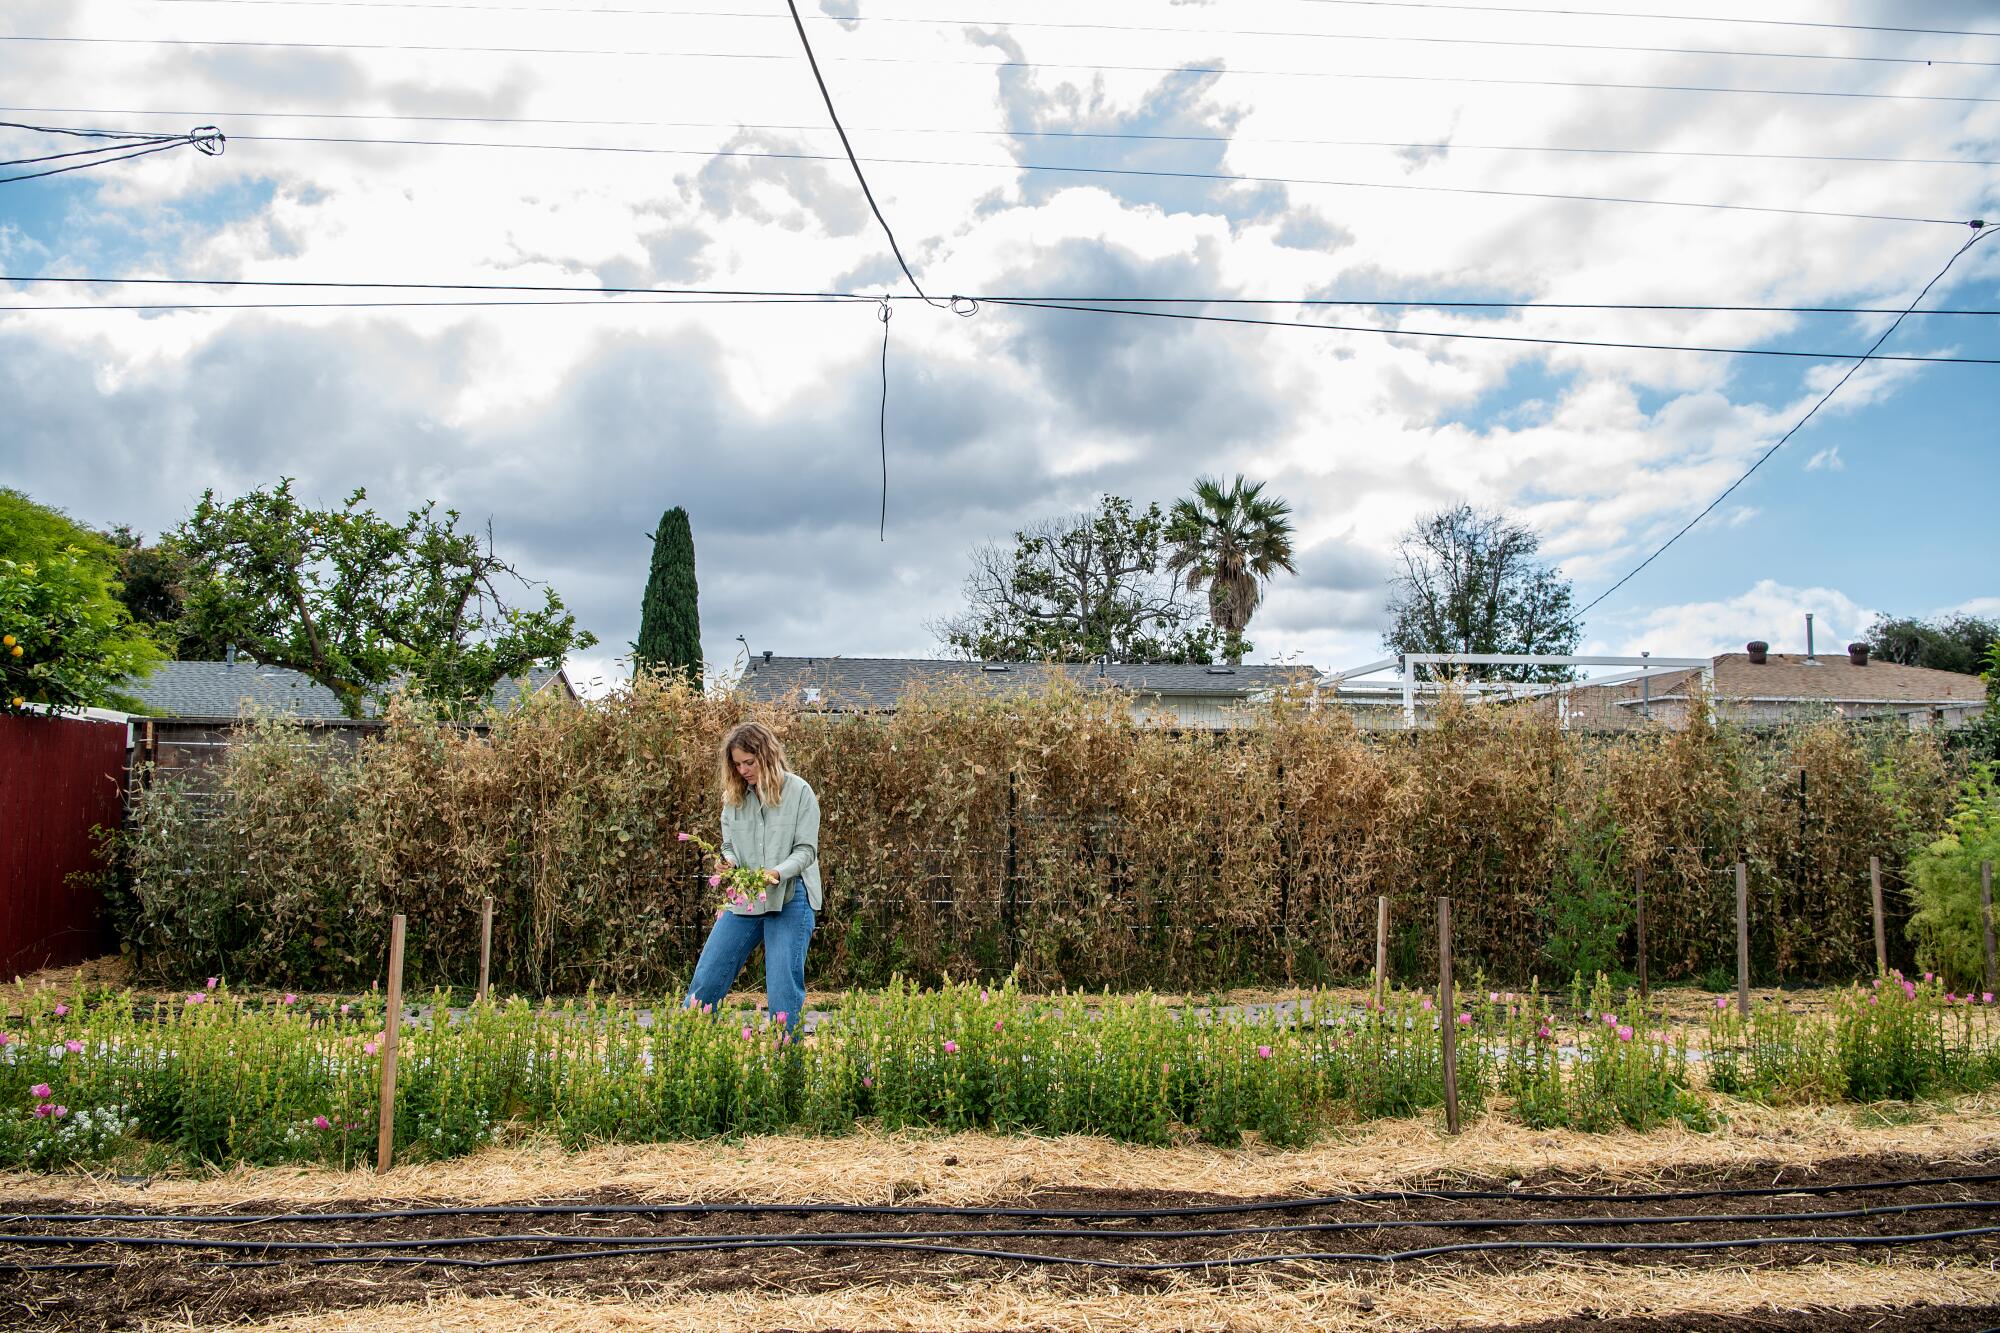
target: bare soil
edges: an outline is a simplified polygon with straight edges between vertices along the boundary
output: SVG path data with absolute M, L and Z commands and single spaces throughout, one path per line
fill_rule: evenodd
M 1372 1254 L 1470 1242 L 1713 1240 L 1778 1236 L 1794 1243 L 1706 1252 L 1612 1250 L 1591 1257 L 1616 1263 L 1691 1270 L 1715 1266 L 1786 1267 L 1836 1259 L 1932 1264 L 2000 1261 L 2000 1236 L 1967 1237 L 1896 1248 L 1799 1243 L 1813 1236 L 1894 1236 L 2000 1225 L 2000 1189 L 1997 1182 L 1892 1187 L 1832 1195 L 1786 1194 L 1702 1200 L 1575 1202 L 1529 1197 L 1466 1201 L 1422 1196 L 1249 1213 L 1159 1217 L 1155 1210 L 1243 1202 L 1211 1194 L 1099 1189 L 1044 1190 L 991 1207 L 1146 1210 L 1143 1216 L 1107 1221 L 995 1216 L 991 1208 L 956 1216 L 668 1209 L 611 1185 L 561 1202 L 586 1206 L 643 1205 L 642 1211 L 535 1216 L 478 1213 L 371 1220 L 265 1220 L 269 1213 L 379 1211 L 383 1201 L 294 1208 L 278 1199 L 230 1206 L 226 1224 L 181 1221 L 181 1210 L 144 1209 L 176 1220 L 144 1223 L 33 1220 L 24 1214 L 118 1211 L 61 1197 L 0 1197 L 0 1327 L 128 1329 L 160 1319 L 208 1323 L 424 1300 L 448 1294 L 622 1296 L 662 1291 L 827 1292 L 863 1283 L 932 1284 L 1036 1272 L 1038 1282 L 1141 1292 L 1197 1281 L 1226 1292 L 1233 1282 L 1280 1283 L 1383 1271 L 1383 1265 L 1347 1257 L 1164 1273 L 1045 1265 L 1019 1258 L 814 1244 L 862 1239 L 1132 1262 L 1190 1262 L 1270 1254 Z M 1670 1169 L 1650 1188 L 1672 1190 L 1895 1182 L 1916 1177 L 2000 1172 L 2000 1153 L 1946 1163 L 1889 1153 L 1824 1161 L 1808 1172 L 1782 1164 Z M 1548 1170 L 1515 1181 L 1415 1180 L 1404 1188 L 1484 1188 L 1525 1194 L 1639 1192 L 1600 1177 Z M 1405 1261 L 1397 1272 L 1521 1273 L 1549 1261 L 1551 1252 L 1516 1248 Z M 34 1243 L 30 1238 L 85 1235 L 243 1242 L 366 1242 L 367 1249 L 334 1251 Z M 1926 1331 L 2000 1325 L 1993 1311 L 1926 1307 Z M 547 1256 L 536 1263 L 502 1267 L 417 1267 L 386 1256 L 421 1254 L 460 1261 Z M 1592 1333 L 1711 1327 L 1697 1322 L 1599 1321 Z M 721 1240 L 771 1236 L 769 1248 L 689 1250 L 702 1236 Z M 1941 1205 L 1929 1210 L 1836 1218 L 1816 1214 L 1914 1204 Z M 604 1253 L 629 1237 L 657 1238 L 655 1253 Z M 6 1265 L 95 1263 L 105 1267 L 38 1272 Z M 1821 1328 L 1902 1328 L 1829 1316 Z M 1567 1330 L 1581 1321 L 1524 1325 L 1511 1333 Z M 1243 1227 L 1321 1228 L 1245 1235 Z M 1611 1219 L 1597 1226 L 1564 1222 L 1578 1217 Z M 1739 1318 L 1727 1333 L 1760 1326 Z M 222 1261 L 266 1265 L 223 1269 Z

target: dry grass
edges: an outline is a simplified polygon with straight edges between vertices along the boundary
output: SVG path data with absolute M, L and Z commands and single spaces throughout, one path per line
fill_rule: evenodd
M 955 1333 L 994 1329 L 1089 1333 L 1105 1330 L 1223 1329 L 1284 1331 L 1333 1327 L 1376 1330 L 1514 1323 L 1584 1314 L 1615 1317 L 1687 1311 L 1798 1316 L 1806 1311 L 1913 1304 L 1948 1293 L 1960 1301 L 2000 1301 L 2000 1273 L 1975 1265 L 1816 1263 L 1777 1271 L 1737 1266 L 1693 1270 L 1554 1261 L 1531 1272 L 1498 1275 L 1410 1271 L 1351 1280 L 1282 1284 L 1261 1278 L 1218 1287 L 1186 1282 L 1143 1293 L 1056 1287 L 1040 1275 L 924 1286 L 873 1284 L 828 1293 L 700 1292 L 668 1287 L 616 1300 L 537 1293 L 511 1299 L 444 1296 L 426 1303 L 291 1315 L 256 1328 L 331 1333 L 391 1333 L 439 1329 L 531 1330 L 535 1333 L 595 1333 L 599 1330 L 710 1330 L 815 1329 L 928 1330 Z
M 614 1185 L 649 1198 L 859 1202 L 904 1200 L 981 1204 L 1048 1187 L 1191 1191 L 1233 1196 L 1293 1195 L 1385 1186 L 1416 1179 L 1513 1177 L 1547 1168 L 1642 1183 L 1675 1168 L 1740 1166 L 1765 1162 L 1801 1167 L 1840 1156 L 1901 1152 L 1948 1164 L 2000 1149 L 2000 1092 L 1988 1092 L 1903 1124 L 1860 1107 L 1734 1108 L 1725 1127 L 1703 1135 L 1670 1126 L 1645 1135 L 1533 1130 L 1490 1115 L 1454 1139 L 1434 1119 L 1373 1122 L 1303 1150 L 1140 1147 L 1085 1137 L 1041 1139 L 980 1134 L 861 1133 L 839 1140 L 780 1134 L 741 1141 L 609 1146 L 571 1153 L 550 1142 L 488 1151 L 443 1163 L 398 1167 L 385 1175 L 311 1167 L 243 1168 L 205 1178 L 162 1178 L 141 1186 L 86 1174 L 0 1173 L 0 1197 L 62 1195 L 109 1205 L 218 1206 L 239 1202 L 439 1199 L 490 1202 L 568 1197 Z

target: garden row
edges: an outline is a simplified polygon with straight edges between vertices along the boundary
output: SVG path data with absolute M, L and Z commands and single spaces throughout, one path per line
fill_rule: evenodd
M 1653 978 L 1734 976 L 1734 863 L 1749 865 L 1752 966 L 1760 979 L 1845 980 L 1873 969 L 1869 858 L 1881 858 L 1889 891 L 1891 961 L 1907 963 L 1914 857 L 1943 831 L 1965 771 L 1937 738 L 1831 720 L 1757 736 L 1704 724 L 1609 738 L 1571 734 L 1547 711 L 1446 701 L 1433 728 L 1387 736 L 1363 734 L 1344 711 L 1279 696 L 1222 736 L 1138 726 L 1117 700 L 1057 683 L 1040 696 L 915 696 L 886 719 L 813 715 L 647 681 L 606 701 L 496 715 L 484 736 L 401 715 L 361 746 L 313 746 L 307 733 L 275 723 L 252 728 L 214 774 L 139 782 L 111 896 L 117 927 L 149 977 L 181 982 L 221 971 L 240 981 L 348 989 L 378 978 L 391 915 L 406 914 L 414 982 L 469 986 L 477 963 L 481 903 L 495 900 L 495 982 L 532 993 L 672 989 L 684 980 L 715 907 L 695 854 L 675 836 L 716 820 L 715 747 L 726 725 L 752 715 L 773 724 L 821 797 L 827 903 L 813 947 L 814 982 L 834 986 L 1015 975 L 1034 989 L 1318 984 L 1364 975 L 1373 964 L 1376 895 L 1392 898 L 1391 974 L 1435 975 L 1430 901 L 1455 898 L 1461 958 L 1505 979 L 1635 971 L 1634 883 L 1644 874 Z M 1950 911 L 1916 914 L 1937 971 L 1952 971 Z M 1976 924 L 1965 965 L 1979 968 Z
M 1698 1052 L 1631 994 L 1615 1004 L 1607 982 L 1556 1005 L 1540 994 L 1474 990 L 1447 1014 L 1429 996 L 1393 989 L 1383 1003 L 1348 1004 L 1324 993 L 1289 1010 L 1250 1017 L 1172 1008 L 1151 997 L 1030 999 L 1009 988 L 888 989 L 846 996 L 812 1034 L 794 1042 L 779 1016 L 701 1013 L 593 997 L 552 1008 L 486 1001 L 401 1030 L 394 1132 L 399 1152 L 440 1159 L 534 1132 L 573 1146 L 799 1130 L 836 1136 L 871 1118 L 881 1126 L 1093 1134 L 1149 1144 L 1191 1136 L 1229 1146 L 1251 1130 L 1269 1144 L 1302 1144 L 1338 1124 L 1421 1113 L 1445 1101 L 1444 1034 L 1456 1037 L 1458 1099 L 1469 1112 L 1494 1107 L 1530 1125 L 1643 1129 L 1671 1118 L 1704 1128 L 1716 1110 L 1710 1091 L 1771 1100 L 1909 1099 L 2000 1082 L 2000 1013 L 1989 995 L 1964 996 L 1894 977 L 1843 993 L 1825 1016 L 1801 1019 L 1769 1006 L 1742 1017 L 1721 1000 Z M 365 1162 L 374 1156 L 383 1054 L 382 1001 L 241 1000 L 222 986 L 142 1009 L 128 993 L 83 1009 L 36 992 L 0 1043 L 0 1164 Z

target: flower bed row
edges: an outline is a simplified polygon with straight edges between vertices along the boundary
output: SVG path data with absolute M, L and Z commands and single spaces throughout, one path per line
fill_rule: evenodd
M 1027 998 L 1010 987 L 890 988 L 847 996 L 809 1037 L 791 1039 L 780 1016 L 698 1013 L 596 997 L 538 1009 L 521 999 L 477 1005 L 403 1030 L 395 1129 L 400 1152 L 441 1159 L 525 1133 L 550 1133 L 566 1144 L 657 1141 L 798 1129 L 836 1136 L 869 1119 L 883 1126 L 1101 1135 L 1144 1144 L 1176 1141 L 1305 1143 L 1335 1124 L 1424 1112 L 1444 1101 L 1442 1035 L 1448 1022 L 1458 1039 L 1459 1100 L 1469 1114 L 1492 1108 L 1535 1126 L 1644 1129 L 1673 1117 L 1702 1128 L 1714 1113 L 1695 1076 L 1706 1065 L 1709 1091 L 1774 1099 L 1909 1098 L 2000 1081 L 2000 1010 L 1898 978 L 1844 994 L 1829 1017 L 1797 1018 L 1769 1005 L 1747 1019 L 1718 1008 L 1698 1060 L 1678 1029 L 1629 995 L 1616 1003 L 1606 983 L 1553 1006 L 1539 993 L 1473 991 L 1452 1015 L 1421 993 L 1394 991 L 1381 1006 L 1317 995 L 1288 1010 L 1247 1017 L 1172 1008 L 1150 996 Z M 127 995 L 73 1010 L 44 992 L 25 997 L 20 1018 L 0 1038 L 0 1164 L 47 1168 L 148 1158 L 193 1163 L 361 1162 L 376 1141 L 382 1001 L 244 1000 L 220 985 L 144 1011 Z

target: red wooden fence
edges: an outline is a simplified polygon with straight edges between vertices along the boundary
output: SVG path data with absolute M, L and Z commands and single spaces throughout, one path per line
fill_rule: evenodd
M 122 816 L 127 727 L 124 723 L 52 716 L 0 716 L 0 977 L 10 978 L 42 967 L 72 963 L 104 953 L 109 939 L 100 918 L 100 894 L 69 881 L 72 874 L 97 868 L 92 827 L 118 828 Z

